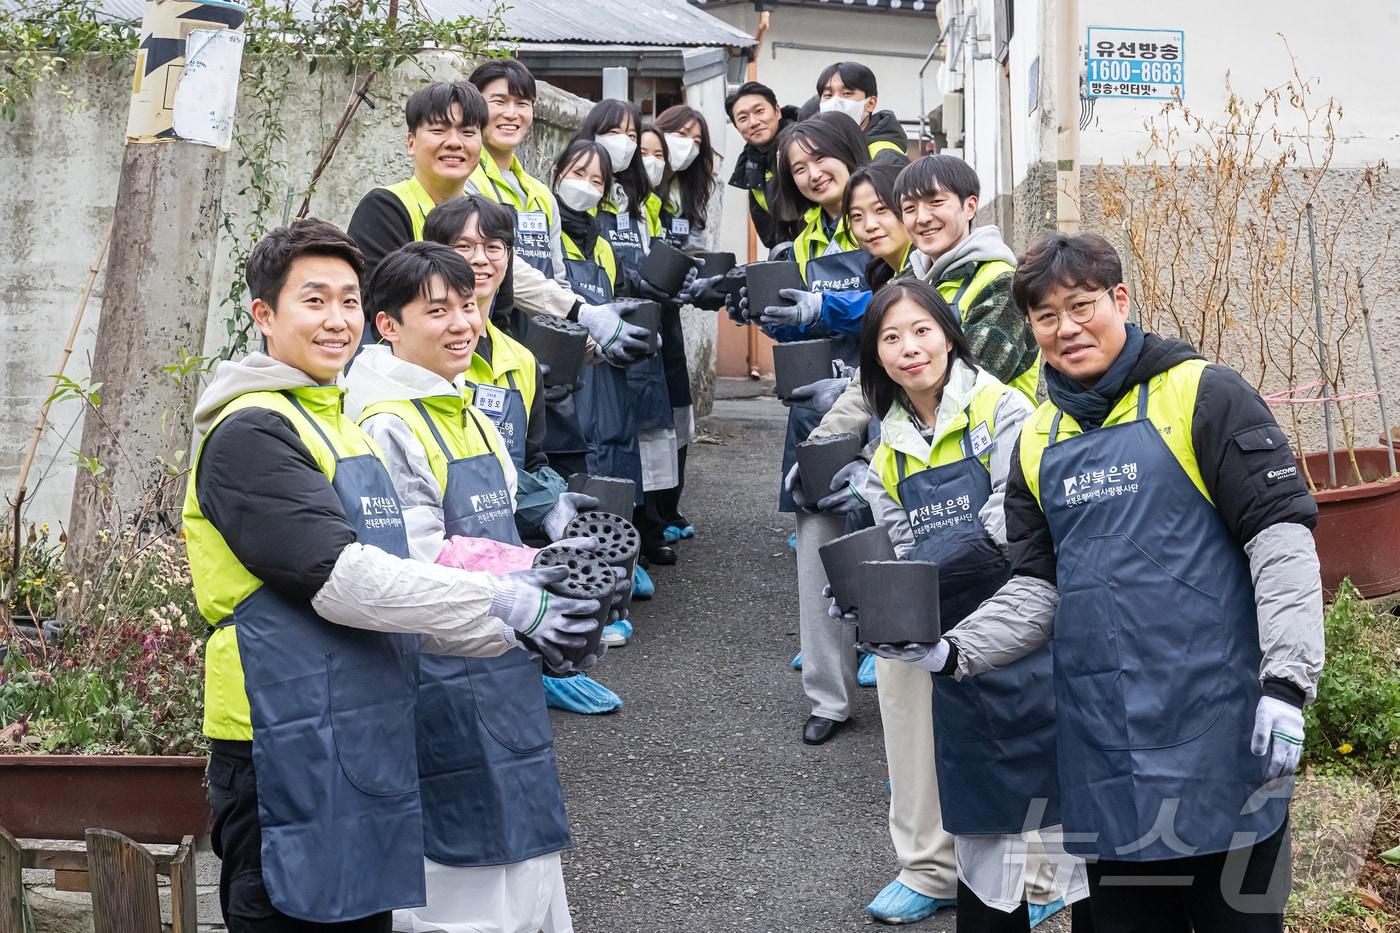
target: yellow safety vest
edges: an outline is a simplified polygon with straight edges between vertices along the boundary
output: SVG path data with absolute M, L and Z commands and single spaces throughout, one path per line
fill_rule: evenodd
M 536 361 L 530 350 L 487 320 L 485 328 L 491 342 L 492 358 L 490 364 L 478 354 L 474 354 L 465 376 L 468 383 L 493 385 L 504 388 L 510 388 L 508 374 L 515 373 L 515 388 L 521 392 L 527 415 L 531 411 L 536 393 Z M 472 391 L 469 386 L 466 391 L 469 395 Z
M 1014 274 L 1014 266 L 1002 260 L 991 260 L 980 264 L 971 279 L 954 279 L 937 282 L 936 288 L 957 314 L 960 321 L 965 320 L 967 309 L 973 306 L 983 290 L 996 278 L 1009 273 Z M 1037 401 L 1037 395 L 1042 356 L 1038 351 L 1031 366 L 1011 380 L 1009 384 L 1023 392 L 1033 403 Z
M 484 151 L 480 163 L 469 179 L 475 189 L 482 195 L 502 204 L 509 204 L 519 213 L 538 210 L 544 212 L 551 228 L 554 222 L 553 199 L 549 187 L 527 173 L 516 155 L 511 156 L 510 172 L 525 194 L 523 201 L 511 185 L 507 183 L 494 159 Z
M 961 412 L 946 427 L 938 426 L 928 461 L 923 461 L 911 453 L 904 453 L 906 476 L 962 460 L 964 456 L 962 441 L 965 434 L 979 425 L 985 424 L 989 437 L 996 435 L 995 414 L 1001 399 L 1011 387 L 997 381 L 986 384 L 975 392 L 968 408 Z M 898 493 L 899 477 L 898 464 L 900 452 L 883 441 L 873 455 L 872 462 L 888 494 L 898 503 L 902 504 Z M 979 457 L 985 467 L 989 468 L 991 452 L 990 448 Z
M 236 558 L 219 532 L 202 514 L 196 492 L 203 440 L 195 453 L 183 507 L 183 530 L 194 589 L 201 614 L 212 627 L 231 616 L 236 608 L 262 586 L 262 582 Z M 204 733 L 211 738 L 247 741 L 253 738 L 250 710 L 238 646 L 236 625 L 215 629 L 206 644 Z M 289 389 L 345 457 L 369 454 L 383 458 L 373 441 L 341 412 L 342 392 L 337 386 L 314 386 Z M 335 476 L 336 452 L 329 449 L 323 439 L 282 393 L 273 391 L 247 393 L 227 403 L 209 431 L 236 412 L 252 408 L 268 409 L 286 417 L 330 483 Z
M 1202 478 L 1196 457 L 1192 436 L 1193 419 L 1201 376 L 1208 363 L 1201 359 L 1192 358 L 1148 379 L 1148 417 L 1186 474 L 1207 501 L 1213 503 Z M 1020 463 L 1030 491 L 1040 501 L 1040 465 L 1045 450 L 1049 444 L 1051 426 L 1058 408 L 1048 399 L 1038 408 L 1022 431 L 1020 441 Z M 1118 402 L 1105 420 L 1103 428 L 1137 419 L 1137 393 L 1135 385 Z M 1057 441 L 1061 441 L 1084 433 L 1076 421 L 1067 413 L 1060 420 Z
M 453 460 L 493 453 L 500 461 L 504 472 L 510 456 L 500 441 L 499 436 L 487 419 L 460 395 L 419 398 L 451 452 Z M 361 424 L 376 414 L 389 414 L 399 418 L 410 428 L 425 454 L 438 485 L 440 496 L 446 492 L 449 458 L 435 438 L 426 420 L 409 398 L 377 401 L 365 407 L 357 423 Z M 471 419 L 476 426 L 468 429 L 467 419 Z
M 422 240 L 426 217 L 435 208 L 436 203 L 415 176 L 384 188 L 396 196 L 406 209 L 411 221 L 414 241 Z
M 794 258 L 798 265 L 804 282 L 808 281 L 807 266 L 811 259 L 823 256 L 834 239 L 841 252 L 860 249 L 850 231 L 847 219 L 843 216 L 839 221 L 834 232 L 834 236 L 829 237 L 825 231 L 822 221 L 822 208 L 814 207 L 808 210 L 804 218 L 806 225 L 793 242 Z

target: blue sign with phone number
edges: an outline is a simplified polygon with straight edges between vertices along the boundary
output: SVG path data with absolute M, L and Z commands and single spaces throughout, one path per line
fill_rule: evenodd
M 1184 31 L 1178 30 L 1144 29 L 1109 27 L 1089 27 L 1086 54 L 1087 97 L 1154 99 L 1180 99 L 1184 93 Z

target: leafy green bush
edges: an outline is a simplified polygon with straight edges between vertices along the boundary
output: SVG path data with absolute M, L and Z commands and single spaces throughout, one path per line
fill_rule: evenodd
M 1306 731 L 1305 760 L 1311 764 L 1337 763 L 1355 770 L 1400 771 L 1400 671 L 1395 650 L 1400 643 L 1400 620 L 1389 614 L 1377 613 L 1346 579 L 1324 614 L 1327 655 L 1315 701 L 1305 712 Z

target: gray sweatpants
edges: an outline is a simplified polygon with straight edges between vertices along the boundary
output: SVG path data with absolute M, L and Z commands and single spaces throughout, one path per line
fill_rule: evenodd
M 852 697 L 856 687 L 857 660 L 852 628 L 826 615 L 829 599 L 820 595 L 828 581 L 817 549 L 844 533 L 846 518 L 842 516 L 798 511 L 796 517 L 798 591 L 803 689 L 812 704 L 812 715 L 842 722 L 849 718 Z

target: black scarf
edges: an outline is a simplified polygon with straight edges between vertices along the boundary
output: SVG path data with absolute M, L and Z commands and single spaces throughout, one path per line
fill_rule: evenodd
M 600 232 L 601 228 L 596 215 L 577 211 L 560 201 L 558 202 L 562 232 L 568 236 L 578 247 L 584 257 L 591 260 L 593 253 L 596 239 Z
M 1127 338 L 1124 347 L 1109 368 L 1093 386 L 1087 388 L 1048 365 L 1044 369 L 1049 397 L 1054 405 L 1071 416 L 1085 432 L 1099 428 L 1123 393 L 1141 357 L 1144 343 L 1144 332 L 1135 324 L 1129 322 L 1126 326 Z

